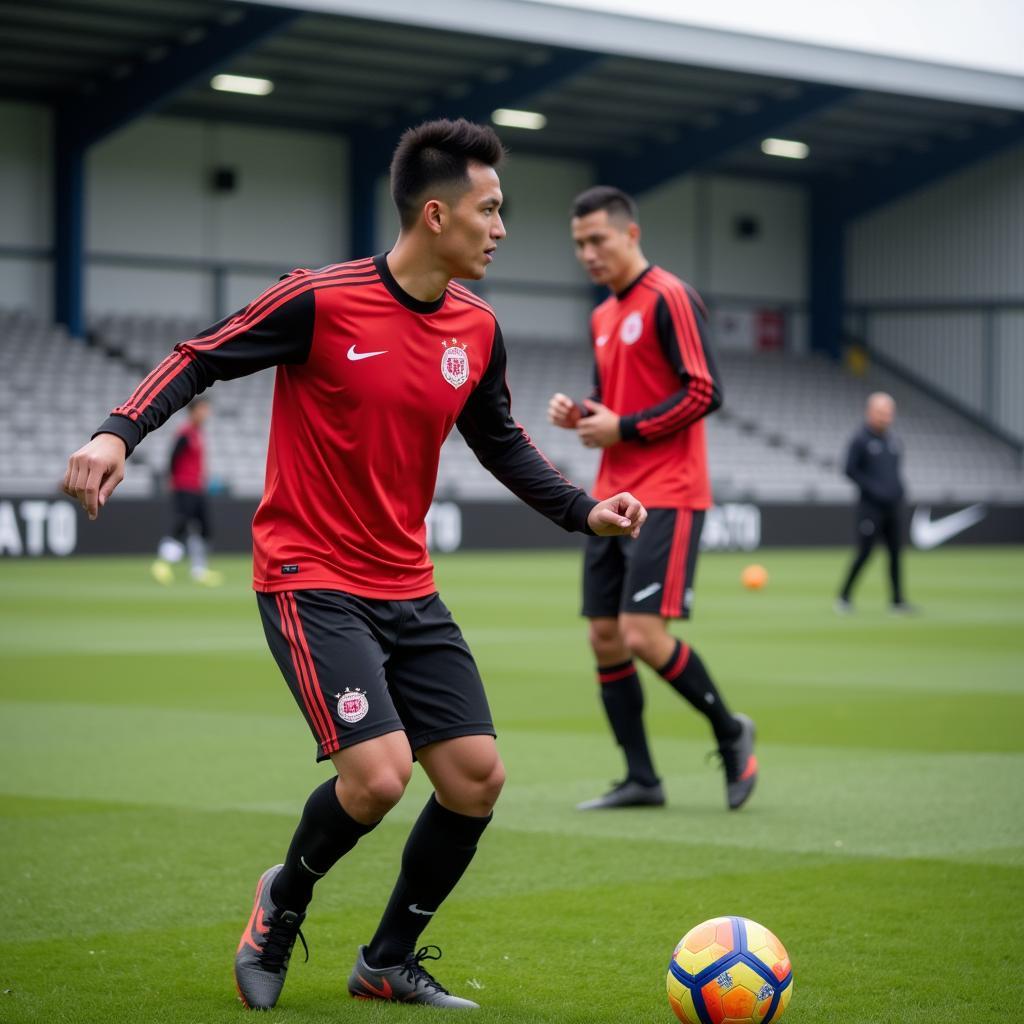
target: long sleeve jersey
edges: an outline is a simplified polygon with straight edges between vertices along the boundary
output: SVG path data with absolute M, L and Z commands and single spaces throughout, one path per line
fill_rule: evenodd
M 622 293 L 610 296 L 592 313 L 591 328 L 595 362 L 595 398 L 619 414 L 622 441 L 603 450 L 594 493 L 603 498 L 623 490 L 629 490 L 648 507 L 705 509 L 712 504 L 703 418 L 722 404 L 722 389 L 708 341 L 707 315 L 700 297 L 682 281 L 657 266 L 650 266 Z
M 142 438 L 209 385 L 277 366 L 264 494 L 253 521 L 254 587 L 260 591 L 325 588 L 378 599 L 408 599 L 434 593 L 433 567 L 427 552 L 425 518 L 434 493 L 441 446 L 456 425 L 481 463 L 518 497 L 565 529 L 587 532 L 587 518 L 596 501 L 556 472 L 513 418 L 505 377 L 506 351 L 493 310 L 466 288 L 453 282 L 435 302 L 422 302 L 403 292 L 382 255 L 316 270 L 295 270 L 238 312 L 175 348 L 99 428 L 123 439 L 130 454 Z
M 878 434 L 865 425 L 852 438 L 848 447 L 845 468 L 845 473 L 859 488 L 862 501 L 881 506 L 895 505 L 903 499 L 904 491 L 900 470 L 902 444 L 888 431 Z

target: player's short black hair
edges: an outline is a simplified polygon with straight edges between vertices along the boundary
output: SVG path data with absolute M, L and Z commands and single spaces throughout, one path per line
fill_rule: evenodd
M 497 168 L 505 158 L 505 148 L 492 127 L 461 119 L 455 120 L 442 119 L 426 122 L 406 130 L 402 135 L 394 152 L 390 167 L 391 192 L 403 227 L 409 227 L 414 222 L 426 190 L 441 185 L 469 184 L 468 166 L 470 161 Z
M 639 223 L 638 207 L 633 197 L 620 189 L 610 186 L 598 185 L 587 189 L 576 196 L 573 202 L 571 212 L 571 217 L 582 217 L 601 210 L 606 210 L 609 216 L 624 216 L 631 221 Z

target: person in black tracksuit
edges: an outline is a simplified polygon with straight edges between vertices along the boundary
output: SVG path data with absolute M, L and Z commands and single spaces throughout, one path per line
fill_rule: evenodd
M 904 488 L 900 473 L 902 445 L 892 434 L 890 428 L 895 416 L 895 402 L 889 394 L 877 392 L 870 395 L 867 401 L 864 424 L 851 440 L 847 453 L 845 473 L 859 488 L 860 494 L 856 512 L 857 524 L 857 550 L 837 601 L 837 610 L 847 612 L 852 610 L 851 596 L 854 585 L 870 554 L 877 538 L 881 536 L 888 547 L 892 606 L 893 611 L 910 610 L 903 596 L 900 566 Z

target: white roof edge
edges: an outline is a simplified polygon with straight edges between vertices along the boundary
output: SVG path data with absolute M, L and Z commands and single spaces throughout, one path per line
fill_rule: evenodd
M 254 0 L 313 12 L 340 14 L 498 37 L 552 46 L 786 78 L 1024 111 L 1024 77 L 811 44 L 575 8 L 552 6 L 530 0 L 372 0 Z

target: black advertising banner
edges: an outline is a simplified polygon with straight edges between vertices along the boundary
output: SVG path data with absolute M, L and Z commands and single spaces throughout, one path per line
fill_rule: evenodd
M 168 500 L 113 500 L 91 524 L 75 503 L 63 497 L 0 497 L 0 558 L 66 557 L 73 555 L 151 554 L 170 521 Z M 855 510 L 848 505 L 725 503 L 708 510 L 702 536 L 703 550 L 754 551 L 763 547 L 806 547 L 848 545 L 855 540 Z M 428 543 L 433 551 L 572 548 L 582 542 L 580 535 L 568 534 L 518 502 L 468 502 L 440 501 L 433 503 L 427 518 Z M 907 510 L 907 537 L 915 547 L 926 550 L 949 544 L 1024 544 L 1024 504 L 917 505 Z M 211 498 L 215 548 L 221 552 L 245 553 L 251 550 L 250 525 L 256 503 L 248 499 Z

